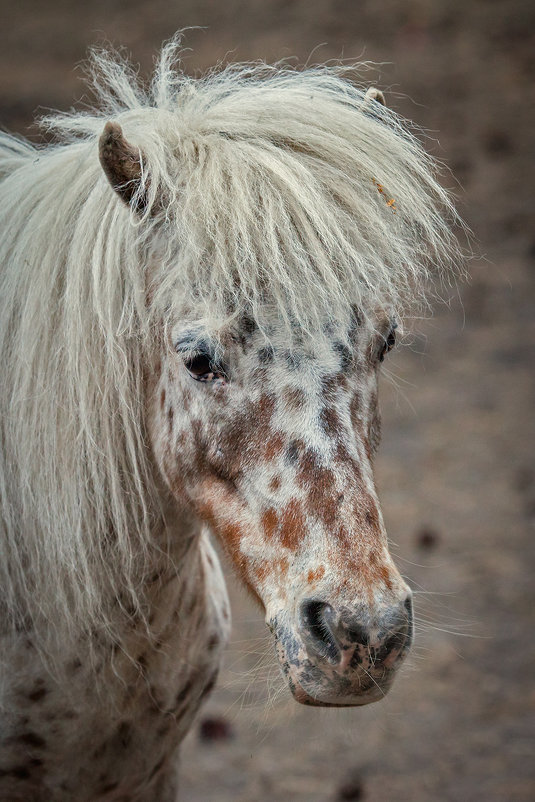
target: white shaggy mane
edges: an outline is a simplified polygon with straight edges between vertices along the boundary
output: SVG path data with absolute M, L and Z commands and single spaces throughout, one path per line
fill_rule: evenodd
M 278 310 L 282 319 L 311 332 L 325 313 L 343 314 L 351 304 L 365 311 L 383 307 L 401 315 L 410 300 L 420 296 L 428 264 L 447 265 L 456 248 L 448 225 L 455 216 L 448 194 L 438 185 L 434 163 L 398 117 L 346 80 L 347 66 L 321 66 L 301 72 L 283 66 L 233 65 L 193 80 L 178 68 L 179 43 L 176 39 L 164 48 L 150 89 L 143 91 L 129 66 L 105 52 L 92 55 L 92 74 L 100 99 L 98 111 L 48 117 L 44 124 L 60 133 L 60 143 L 39 149 L 6 135 L 0 135 L 0 299 L 0 351 L 2 356 L 0 502 L 0 617 L 4 608 L 13 623 L 41 616 L 77 627 L 103 626 L 109 623 L 102 595 L 111 586 L 138 604 L 151 531 L 159 514 L 144 426 L 143 371 L 162 326 L 188 308 L 211 325 L 245 311 L 261 324 L 265 305 Z M 128 141 L 142 150 L 144 174 L 140 191 L 149 202 L 142 216 L 128 209 L 111 188 L 98 161 L 98 141 L 107 120 L 119 122 Z

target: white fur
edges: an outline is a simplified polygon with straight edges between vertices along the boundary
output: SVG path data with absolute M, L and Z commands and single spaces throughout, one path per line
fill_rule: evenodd
M 343 315 L 353 303 L 364 312 L 380 307 L 401 313 L 410 299 L 420 298 L 428 264 L 448 265 L 455 248 L 448 222 L 456 218 L 449 197 L 436 180 L 434 164 L 400 118 L 346 80 L 347 66 L 330 65 L 299 72 L 285 66 L 233 65 L 193 80 L 176 67 L 180 45 L 177 39 L 164 48 L 150 91 L 142 90 L 128 66 L 104 53 L 93 54 L 93 73 L 101 95 L 99 111 L 51 116 L 44 123 L 62 134 L 62 143 L 39 149 L 3 134 L 0 138 L 0 266 L 0 352 L 2 356 L 0 599 L 15 624 L 24 616 L 44 616 L 76 628 L 107 624 L 101 593 L 110 585 L 138 601 L 151 530 L 160 512 L 144 422 L 144 377 L 153 345 L 167 322 L 176 322 L 186 307 L 217 330 L 222 320 L 245 311 L 261 324 L 264 305 L 276 307 L 284 320 L 310 332 L 326 314 Z M 139 191 L 149 197 L 149 209 L 138 219 L 110 188 L 98 161 L 98 139 L 107 120 L 119 122 L 128 141 L 142 150 L 144 177 Z

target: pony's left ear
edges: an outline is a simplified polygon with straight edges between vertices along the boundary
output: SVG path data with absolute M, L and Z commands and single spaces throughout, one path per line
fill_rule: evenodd
M 365 100 L 374 100 L 381 104 L 381 105 L 386 106 L 385 98 L 382 91 L 374 87 L 369 87 L 365 94 Z
M 120 124 L 113 122 L 107 122 L 99 141 L 99 157 L 102 168 L 112 187 L 122 200 L 137 212 L 141 214 L 146 210 L 147 202 L 146 192 L 142 189 L 143 166 L 146 162 L 140 149 L 128 143 L 124 136 Z

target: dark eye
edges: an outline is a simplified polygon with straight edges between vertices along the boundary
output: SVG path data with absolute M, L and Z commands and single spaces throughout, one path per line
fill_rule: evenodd
M 192 378 L 201 382 L 211 382 L 220 379 L 224 379 L 224 373 L 222 369 L 213 363 L 210 355 L 205 353 L 199 353 L 184 359 L 185 366 Z
M 382 345 L 379 357 L 379 361 L 381 362 L 385 359 L 386 354 L 392 350 L 395 344 L 396 339 L 396 335 L 395 331 L 398 325 L 394 323 Z

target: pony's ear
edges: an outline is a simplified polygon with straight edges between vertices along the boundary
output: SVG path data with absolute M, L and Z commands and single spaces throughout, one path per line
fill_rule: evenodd
M 112 187 L 123 201 L 139 213 L 143 213 L 146 209 L 147 201 L 146 192 L 141 189 L 143 166 L 146 162 L 140 149 L 128 143 L 124 136 L 120 124 L 113 122 L 107 122 L 99 141 L 99 157 L 102 168 Z
M 383 92 L 374 87 L 369 87 L 365 94 L 365 100 L 374 100 L 381 104 L 381 105 L 386 106 L 385 98 Z

